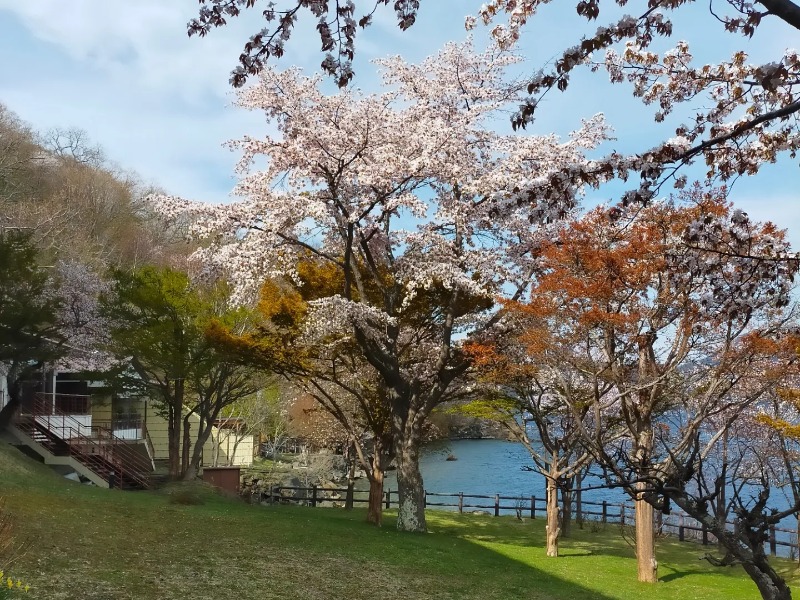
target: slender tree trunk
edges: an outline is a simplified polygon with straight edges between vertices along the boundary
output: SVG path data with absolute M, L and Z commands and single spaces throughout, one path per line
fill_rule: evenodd
M 555 478 L 548 476 L 546 487 L 546 553 L 548 557 L 557 557 L 559 548 L 559 540 L 561 533 L 561 528 L 559 514 L 559 510 L 558 491 Z
M 169 475 L 172 480 L 176 480 L 180 478 L 182 470 L 181 465 L 181 420 L 184 396 L 184 384 L 182 380 L 176 380 L 174 390 L 172 397 L 170 399 L 165 393 L 165 398 L 168 402 L 167 406 L 168 426 L 168 453 Z
M 180 421 L 180 411 L 176 411 L 174 405 L 169 407 L 168 430 L 168 451 L 169 473 L 171 479 L 175 480 L 179 479 L 181 470 L 180 465 L 180 440 L 181 436 Z
M 230 447 L 230 439 L 233 433 L 229 431 L 226 438 L 228 447 L 230 451 L 227 458 L 227 466 L 233 466 L 234 464 L 239 445 L 244 438 L 238 431 L 234 437 L 234 441 L 232 449 Z
M 796 558 L 798 565 L 800 565 L 800 514 L 797 515 L 796 528 L 796 541 L 798 545 L 798 554 Z
M 576 504 L 576 522 L 579 528 L 583 529 L 584 519 L 583 521 L 582 498 L 582 487 L 584 475 L 584 470 L 579 470 L 575 477 L 576 487 L 575 496 Z
M 719 489 L 719 494 L 717 498 L 716 515 L 717 520 L 722 523 L 726 522 L 727 512 L 726 485 L 721 485 Z M 728 430 L 726 430 L 722 439 L 722 476 L 724 481 L 728 465 Z M 724 547 L 722 541 L 718 539 L 717 544 L 718 548 L 723 549 Z
M 197 438 L 192 449 L 191 459 L 187 470 L 184 476 L 184 480 L 192 480 L 197 476 L 202 466 L 203 452 L 205 445 L 211 435 L 213 425 L 210 424 L 214 421 L 209 420 L 204 422 L 202 418 L 198 428 Z
M 762 535 L 756 524 L 738 523 L 731 532 L 715 516 L 708 513 L 705 503 L 699 503 L 684 491 L 673 490 L 669 497 L 675 504 L 690 516 L 706 526 L 711 533 L 724 542 L 724 546 L 732 558 L 736 559 L 757 587 L 763 600 L 791 600 L 791 591 L 782 576 L 773 569 L 764 550 Z
M 381 526 L 382 522 L 383 497 L 384 481 L 384 472 L 382 468 L 380 457 L 373 457 L 371 473 L 369 479 L 370 486 L 369 491 L 369 497 L 367 521 L 377 526 Z
M 561 537 L 569 537 L 571 531 L 572 515 L 572 487 L 574 479 L 570 478 L 565 481 L 564 485 L 561 489 L 561 499 L 562 503 L 561 518 Z
M 407 435 L 396 435 L 396 447 L 395 458 L 397 465 L 396 475 L 397 479 L 399 500 L 397 526 L 398 530 L 410 532 L 426 532 L 425 505 L 425 498 L 423 481 L 419 467 L 419 432 L 410 428 Z
M 190 434 L 191 432 L 190 413 L 183 417 L 183 436 L 181 453 L 180 472 L 182 478 L 184 479 L 188 472 L 190 463 L 191 439 Z
M 641 492 L 636 495 L 635 504 L 636 555 L 637 556 L 638 578 L 639 582 L 654 583 L 658 582 L 658 564 L 656 558 L 654 526 L 654 508 L 642 498 Z M 643 489 L 647 486 L 641 482 L 636 484 L 637 489 Z
M 353 510 L 354 506 L 353 490 L 357 456 L 355 446 L 355 442 L 353 442 L 348 449 L 348 484 L 347 489 L 348 489 L 345 502 L 345 510 Z M 372 483 L 370 479 L 370 484 L 372 487 Z
M 219 466 L 219 458 L 221 442 L 221 430 L 218 430 L 217 438 L 212 437 L 213 448 L 212 457 L 212 466 L 215 467 Z

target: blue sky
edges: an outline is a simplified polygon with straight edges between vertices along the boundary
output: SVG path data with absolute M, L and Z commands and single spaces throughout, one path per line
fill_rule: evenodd
M 192 0 L 0 0 L 0 101 L 39 131 L 54 127 L 78 127 L 86 130 L 112 160 L 172 194 L 207 201 L 224 201 L 234 183 L 233 169 L 237 156 L 221 146 L 226 140 L 265 132 L 267 126 L 259 115 L 233 108 L 228 76 L 246 38 L 260 26 L 256 13 L 230 21 L 229 26 L 202 39 L 186 37 L 185 26 L 199 6 Z M 615 148 L 626 151 L 645 150 L 672 133 L 652 122 L 652 111 L 631 97 L 628 86 L 610 86 L 602 73 L 578 75 L 566 94 L 550 93 L 531 132 L 564 134 L 578 126 L 580 119 L 603 111 L 616 132 Z M 481 3 L 471 0 L 424 0 L 416 26 L 406 32 L 397 30 L 390 7 L 379 12 L 374 26 L 359 34 L 356 85 L 373 90 L 377 79 L 369 59 L 396 53 L 414 61 L 434 52 L 448 40 L 464 40 L 463 16 L 476 12 Z M 723 32 L 703 5 L 688 5 L 676 27 L 676 39 L 687 38 L 698 58 L 720 59 L 743 46 L 756 62 L 776 60 L 786 47 L 800 47 L 800 33 L 778 22 L 767 22 L 750 42 Z M 772 220 L 788 230 L 796 248 L 800 248 L 800 173 L 797 160 L 785 159 L 755 177 L 738 180 L 731 198 L 756 218 Z M 605 8 L 597 23 L 586 25 L 574 15 L 574 1 L 546 7 L 526 30 L 521 50 L 531 71 L 539 69 L 584 31 L 593 32 L 598 24 L 607 24 L 621 9 Z M 322 59 L 313 20 L 307 17 L 300 22 L 280 65 L 296 64 L 312 72 Z M 616 185 L 590 194 L 589 203 L 614 199 L 622 188 Z M 486 27 L 475 31 L 476 44 L 484 45 L 489 37 Z

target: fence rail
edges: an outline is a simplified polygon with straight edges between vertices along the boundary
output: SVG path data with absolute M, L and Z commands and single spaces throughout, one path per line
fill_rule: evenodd
M 535 519 L 546 515 L 546 500 L 544 496 L 521 496 L 468 494 L 461 492 L 453 493 L 431 492 L 426 490 L 424 494 L 425 507 L 455 508 L 461 514 L 472 511 L 500 517 L 502 511 L 512 511 L 520 518 Z M 271 503 L 290 500 L 301 501 L 312 507 L 344 498 L 335 498 L 332 494 L 343 495 L 356 504 L 369 502 L 366 491 L 355 491 L 352 485 L 344 488 L 324 488 L 313 485 L 309 487 L 273 486 L 261 499 Z M 706 545 L 716 543 L 716 538 L 696 520 L 682 512 L 674 511 L 669 515 L 657 514 L 655 526 L 660 534 L 675 537 L 680 541 L 693 541 Z M 635 521 L 633 504 L 582 500 L 580 513 L 573 512 L 572 517 L 577 520 L 586 520 L 615 525 L 633 525 Z M 797 539 L 798 530 L 772 526 L 768 529 L 768 537 L 764 546 L 772 556 L 778 555 L 778 547 L 789 548 L 791 556 L 798 556 L 800 549 Z M 398 503 L 396 490 L 386 490 L 383 496 L 383 505 L 387 510 Z M 779 533 L 794 540 L 779 539 Z M 734 522 L 726 522 L 727 526 L 733 530 Z M 513 505 L 503 503 L 512 501 Z

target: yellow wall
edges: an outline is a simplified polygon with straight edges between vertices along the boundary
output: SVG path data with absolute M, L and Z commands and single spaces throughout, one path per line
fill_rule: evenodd
M 147 429 L 151 439 L 156 460 L 165 460 L 169 458 L 168 443 L 168 425 L 166 420 L 150 405 L 147 412 Z M 210 437 L 206 442 L 203 449 L 203 466 L 211 466 L 214 455 L 214 444 L 217 439 L 222 441 L 221 451 L 219 455 L 219 466 L 228 465 L 228 455 L 225 450 L 233 448 L 236 434 L 227 430 L 220 431 L 215 426 Z M 254 441 L 254 436 L 245 436 L 237 447 L 234 461 L 234 465 L 249 465 L 253 463 Z M 196 437 L 200 418 L 191 414 L 190 421 L 191 425 L 190 434 L 193 446 Z
M 218 466 L 225 466 L 229 464 L 236 466 L 248 466 L 252 464 L 254 455 L 254 450 L 255 436 L 251 435 L 247 436 L 239 436 L 236 432 L 229 429 L 221 429 L 215 427 L 212 432 L 211 438 L 207 441 L 204 450 L 204 463 L 207 465 L 212 464 L 214 455 L 214 448 L 215 444 L 219 444 Z M 236 446 L 237 440 L 239 440 L 238 446 Z
M 91 402 L 91 412 L 93 420 L 111 421 L 113 417 L 113 407 L 111 397 L 106 395 L 93 394 Z M 130 411 L 140 414 L 144 419 L 146 400 L 133 400 L 130 405 Z M 149 417 L 152 410 L 149 406 L 147 417 Z
M 111 400 L 106 398 L 99 398 L 92 396 L 91 413 L 93 420 L 102 421 L 110 421 L 112 418 L 112 413 Z

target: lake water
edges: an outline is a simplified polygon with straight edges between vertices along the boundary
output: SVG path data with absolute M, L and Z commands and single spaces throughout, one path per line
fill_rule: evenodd
M 545 478 L 536 471 L 525 470 L 534 466 L 527 450 L 520 444 L 508 441 L 484 439 L 480 440 L 457 440 L 433 443 L 425 446 L 421 454 L 420 465 L 426 491 L 447 494 L 459 493 L 490 496 L 499 495 L 529 498 L 534 495 L 537 499 L 537 510 L 544 512 Z M 609 502 L 609 519 L 617 523 L 619 516 L 619 504 L 623 502 L 630 503 L 630 499 L 621 489 L 594 489 L 582 492 L 584 502 Z M 464 499 L 465 504 L 478 504 L 492 513 L 493 499 Z M 386 475 L 385 490 L 397 491 L 395 472 L 391 471 Z M 774 490 L 772 500 L 780 509 L 789 505 L 780 491 Z M 604 484 L 598 477 L 588 476 L 582 484 L 583 489 Z M 778 531 L 777 539 L 783 542 L 794 542 L 795 537 L 792 533 Z M 513 514 L 515 501 L 503 500 L 500 505 L 509 507 L 500 514 Z M 796 521 L 791 516 L 782 522 L 781 526 L 794 531 Z M 449 503 L 457 503 L 457 498 L 429 498 L 430 502 L 443 501 Z M 779 545 L 778 554 L 788 556 L 788 548 Z M 585 506 L 583 510 L 600 511 L 600 506 Z M 629 523 L 633 524 L 633 513 L 629 510 L 626 514 Z M 453 510 L 458 508 L 437 506 L 436 509 Z M 450 461 L 446 460 L 450 453 L 458 460 Z
M 519 443 L 500 440 L 483 439 L 479 440 L 457 440 L 433 443 L 425 446 L 421 455 L 420 465 L 426 491 L 433 492 L 455 494 L 462 492 L 466 494 L 485 495 L 519 496 L 528 498 L 533 495 L 540 499 L 545 498 L 545 478 L 536 471 L 525 470 L 525 466 L 533 469 L 533 463 L 527 450 Z M 624 501 L 628 498 L 619 490 L 602 489 L 584 492 L 584 500 L 600 502 L 605 501 L 617 503 Z M 387 474 L 385 489 L 397 490 L 395 474 L 391 470 Z M 588 487 L 601 484 L 598 479 L 588 478 L 583 485 Z M 453 461 L 446 460 L 449 454 L 453 454 L 457 460 Z

